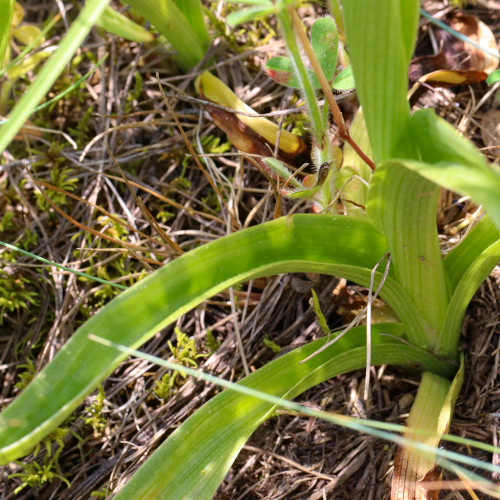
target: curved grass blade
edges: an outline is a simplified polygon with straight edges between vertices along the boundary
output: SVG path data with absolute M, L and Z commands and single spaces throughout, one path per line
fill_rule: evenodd
M 214 397 L 178 428 L 144 464 L 115 498 L 119 500 L 130 498 L 161 498 L 166 500 L 187 499 L 210 499 L 225 476 L 236 456 L 251 434 L 276 408 L 276 404 L 243 393 L 227 390 Z M 280 357 L 243 379 L 239 384 L 281 398 L 292 399 L 311 387 L 333 376 L 363 367 L 366 361 L 366 327 L 356 327 L 326 350 L 302 364 L 299 363 L 321 347 L 326 342 L 324 338 L 310 343 Z M 425 351 L 401 342 L 397 337 L 403 333 L 401 325 L 393 323 L 373 325 L 372 359 L 375 365 L 381 363 L 430 366 L 449 376 L 456 369 L 450 365 L 440 364 Z
M 291 217 L 278 219 L 225 237 L 187 253 L 155 272 L 114 299 L 80 328 L 50 362 L 15 400 L 0 415 L 0 463 L 6 463 L 28 453 L 33 446 L 64 420 L 96 386 L 118 366 L 125 356 L 88 340 L 87 335 L 91 333 L 130 347 L 137 347 L 146 341 L 159 330 L 209 297 L 233 285 L 256 277 L 286 272 L 304 271 L 326 273 L 341 276 L 367 286 L 370 282 L 370 271 L 387 251 L 384 237 L 365 220 L 316 215 L 296 215 Z M 404 329 L 413 329 L 413 336 L 428 329 L 406 292 L 389 277 L 382 288 L 381 295 L 397 313 L 405 318 Z M 381 277 L 379 273 L 375 284 L 380 283 Z

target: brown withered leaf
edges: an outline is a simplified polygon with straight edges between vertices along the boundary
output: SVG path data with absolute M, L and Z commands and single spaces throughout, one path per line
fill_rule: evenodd
M 411 61 L 408 74 L 409 79 L 414 85 L 411 91 L 411 99 L 412 105 L 423 94 L 428 87 L 450 87 L 475 83 L 485 80 L 490 73 L 497 68 L 499 60 L 470 44 L 458 39 L 445 30 L 436 29 L 436 38 L 439 44 L 440 50 L 439 54 L 420 56 Z M 444 22 L 454 29 L 486 49 L 498 53 L 495 37 L 491 31 L 485 24 L 475 17 L 458 12 L 452 12 L 445 18 Z
M 488 74 L 495 70 L 498 66 L 499 62 L 494 56 L 490 55 L 470 44 L 458 39 L 445 30 L 436 30 L 436 37 L 448 62 L 448 69 L 461 70 L 483 71 Z M 494 36 L 488 26 L 481 21 L 476 16 L 467 15 L 462 12 L 452 12 L 446 17 L 445 22 L 453 29 L 466 36 L 471 40 L 483 48 L 498 54 L 497 44 Z
M 268 157 L 272 157 L 276 145 L 272 144 L 254 130 L 240 120 L 236 114 L 214 106 L 206 105 L 206 109 L 209 113 L 215 123 L 227 136 L 229 140 L 237 149 L 248 154 Z M 311 164 L 311 159 L 309 146 L 303 140 L 299 138 L 300 146 L 298 150 L 294 153 L 278 150 L 277 158 L 287 164 L 298 169 L 305 163 Z

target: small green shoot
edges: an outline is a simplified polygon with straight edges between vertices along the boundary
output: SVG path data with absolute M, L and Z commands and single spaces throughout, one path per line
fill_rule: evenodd
M 325 336 L 330 337 L 332 333 L 322 312 L 317 295 L 314 289 L 311 289 L 312 296 L 310 300 L 310 304 L 313 308 L 317 318 L 319 325 Z
M 91 415 L 88 417 L 84 418 L 85 424 L 91 426 L 94 432 L 94 436 L 99 436 L 106 427 L 107 423 L 106 418 L 101 414 L 104 408 L 105 394 L 103 386 L 99 385 L 98 389 L 98 393 L 95 397 L 95 399 L 90 406 L 85 407 L 85 411 Z
M 277 343 L 270 339 L 268 335 L 266 334 L 263 340 L 263 344 L 269 349 L 271 350 L 273 354 L 278 354 L 282 351 L 282 347 L 277 344 Z
M 190 338 L 176 326 L 175 331 L 177 342 L 175 346 L 169 339 L 168 346 L 174 358 L 179 365 L 196 368 L 198 367 L 198 359 L 209 356 L 214 351 L 210 349 L 210 353 L 199 353 L 196 347 L 194 338 Z M 185 372 L 181 370 L 174 370 L 172 374 L 166 373 L 160 380 L 155 382 L 155 386 L 153 390 L 156 396 L 160 399 L 167 399 L 175 385 L 179 385 L 178 378 L 179 374 L 182 378 L 186 378 Z M 207 348 L 210 343 L 212 347 L 216 345 L 212 334 L 207 332 Z

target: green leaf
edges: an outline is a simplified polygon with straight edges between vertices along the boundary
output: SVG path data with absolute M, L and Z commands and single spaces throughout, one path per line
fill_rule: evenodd
M 170 500 L 185 498 L 210 499 L 225 476 L 236 456 L 251 434 L 275 409 L 276 405 L 247 395 L 226 390 L 215 397 L 198 410 L 171 435 L 137 472 L 115 498 L 119 500 L 127 498 L 159 498 Z M 243 379 L 239 384 L 279 397 L 292 399 L 311 387 L 329 378 L 364 366 L 366 362 L 366 327 L 359 327 L 354 329 L 326 350 L 302 364 L 299 363 L 322 346 L 326 339 L 318 340 L 280 357 Z M 447 377 L 456 369 L 439 363 L 424 351 L 401 342 L 398 338 L 402 333 L 401 324 L 374 325 L 372 335 L 372 360 L 373 364 L 390 363 L 430 367 Z
M 458 284 L 469 268 L 474 264 L 476 260 L 481 258 L 481 254 L 489 247 L 500 239 L 500 231 L 495 225 L 489 216 L 485 215 L 462 240 L 462 241 L 447 254 L 444 260 L 445 267 L 453 293 L 457 288 Z
M 500 169 L 494 165 L 488 165 L 484 158 L 470 142 L 458 134 L 452 126 L 439 117 L 431 110 L 422 110 L 415 113 L 411 121 L 411 128 L 412 134 L 421 151 L 423 162 L 405 162 L 405 167 L 434 182 L 439 185 L 463 195 L 469 196 L 477 203 L 483 205 L 499 229 L 500 227 Z
M 439 188 L 431 182 L 401 167 L 403 162 L 390 161 L 377 165 L 376 170 L 372 176 L 368 193 L 367 212 L 369 220 L 386 235 L 396 279 L 411 296 L 417 308 L 433 330 L 422 346 L 435 347 L 437 333 L 441 327 L 448 302 L 448 296 L 436 225 L 436 211 Z
M 189 23 L 194 32 L 197 36 L 200 45 L 206 49 L 208 48 L 211 42 L 210 38 L 204 18 L 203 9 L 204 8 L 201 0 L 174 0 L 175 3 Z
M 381 0 L 370 2 L 363 0 L 351 0 L 343 3 L 344 20 L 348 47 L 358 94 L 367 126 L 376 164 L 384 160 L 397 157 L 417 157 L 408 132 L 410 113 L 406 95 L 408 86 L 407 70 L 413 48 L 419 3 L 417 0 Z
M 184 15 L 182 11 L 173 0 L 122 0 L 135 9 L 142 16 L 147 20 L 170 42 L 177 53 L 176 61 L 183 70 L 189 70 L 201 61 L 208 47 L 209 39 L 196 31 L 192 26 L 190 20 Z
M 234 27 L 247 22 L 264 18 L 276 12 L 274 6 L 270 7 L 264 6 L 258 6 L 246 9 L 238 11 L 232 12 L 227 16 L 226 21 L 230 27 Z
M 117 35 L 125 39 L 139 43 L 144 42 L 150 42 L 155 39 L 153 34 L 127 17 L 108 6 L 106 8 L 97 22 L 97 25 L 109 32 Z
M 311 44 L 325 76 L 328 82 L 332 80 L 335 73 L 337 63 L 338 41 L 338 34 L 337 27 L 333 18 L 326 16 L 316 20 L 312 26 L 311 31 Z
M 0 69 L 2 66 L 3 59 L 5 52 L 6 48 L 10 38 L 10 33 L 12 17 L 13 17 L 15 0 L 0 0 Z
M 332 87 L 337 90 L 349 90 L 355 88 L 355 84 L 352 66 L 348 66 L 338 73 L 338 74 L 334 79 L 332 83 Z
M 453 352 L 457 350 L 460 333 L 460 328 L 468 306 L 474 295 L 482 283 L 500 261 L 500 239 L 497 240 L 481 252 L 463 274 L 457 284 L 448 306 L 442 328 L 438 335 L 438 340 L 444 351 Z
M 301 88 L 299 80 L 295 74 L 293 63 L 289 57 L 278 56 L 270 59 L 266 62 L 265 69 L 267 75 L 280 84 L 290 88 L 300 89 Z M 313 79 L 312 71 L 309 70 L 311 79 Z
M 331 81 L 335 72 L 336 67 L 338 44 L 338 35 L 335 23 L 331 17 L 325 17 L 316 20 L 311 29 L 311 44 L 327 80 Z M 274 80 L 278 83 L 287 87 L 297 89 L 302 89 L 301 84 L 294 67 L 292 60 L 288 57 L 278 56 L 268 60 L 265 67 L 266 73 Z M 314 89 L 316 90 L 321 88 L 319 82 L 312 69 L 306 68 L 307 75 Z
M 339 171 L 336 181 L 336 186 L 338 190 L 342 189 L 343 198 L 353 201 L 363 206 L 367 203 L 368 184 L 371 177 L 372 171 L 350 144 L 346 143 L 344 146 L 342 167 Z M 368 157 L 372 158 L 372 152 L 361 107 L 359 108 L 351 124 L 349 132 L 352 138 L 360 148 Z M 346 202 L 345 205 L 347 211 L 347 215 L 357 215 L 365 217 L 366 213 L 359 207 Z M 355 175 L 366 181 L 367 185 L 358 178 L 352 178 Z
M 492 85 L 497 82 L 500 81 L 500 69 L 498 69 L 489 74 L 487 80 L 486 80 L 489 85 Z
M 67 417 L 93 389 L 116 368 L 126 355 L 87 340 L 90 332 L 104 338 L 131 347 L 139 346 L 161 329 L 209 297 L 233 285 L 253 278 L 285 272 L 316 272 L 338 275 L 366 286 L 370 285 L 370 272 L 387 250 L 385 238 L 365 220 L 329 215 L 294 215 L 244 230 L 217 240 L 187 253 L 155 272 L 114 299 L 80 328 L 28 386 L 0 415 L 0 463 L 6 463 L 26 454 L 44 437 Z M 429 335 L 429 327 L 419 314 L 407 293 L 389 275 L 381 291 L 381 297 L 387 301 L 399 316 L 409 336 L 417 338 Z M 381 273 L 375 273 L 375 287 L 381 280 Z

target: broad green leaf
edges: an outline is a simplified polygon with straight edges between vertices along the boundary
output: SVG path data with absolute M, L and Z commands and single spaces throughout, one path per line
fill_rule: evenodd
M 332 87 L 337 90 L 349 90 L 355 88 L 355 84 L 352 66 L 350 65 L 342 70 L 333 80 Z
M 188 21 L 191 27 L 197 36 L 200 44 L 206 50 L 209 46 L 211 42 L 205 21 L 203 11 L 203 5 L 201 0 L 173 0 Z
M 216 396 L 197 411 L 173 433 L 147 461 L 117 495 L 115 499 L 138 498 L 159 498 L 170 500 L 194 498 L 201 500 L 211 498 L 240 450 L 252 433 L 276 408 L 272 403 L 226 389 Z M 336 375 L 363 367 L 366 362 L 366 327 L 359 327 L 352 330 L 326 350 L 302 364 L 299 363 L 322 346 L 326 339 L 318 340 L 280 357 L 248 376 L 239 383 L 274 396 L 291 399 L 313 386 Z M 372 364 L 388 363 L 429 366 L 447 376 L 456 369 L 444 364 L 440 365 L 426 352 L 403 343 L 397 338 L 402 334 L 401 324 L 374 325 L 372 336 Z
M 387 159 L 397 157 L 416 157 L 416 152 L 410 141 L 408 125 L 410 113 L 406 95 L 408 82 L 407 73 L 415 36 L 415 28 L 418 21 L 418 0 L 379 0 L 375 2 L 368 2 L 364 0 L 351 0 L 343 3 L 344 20 L 348 47 L 356 83 L 357 92 L 362 106 L 376 164 Z
M 317 19 L 313 24 L 311 30 L 311 44 L 315 54 L 326 78 L 330 83 L 335 73 L 337 63 L 338 41 L 338 36 L 337 27 L 333 18 L 328 16 Z
M 462 241 L 447 254 L 444 260 L 445 269 L 449 278 L 452 291 L 455 291 L 460 281 L 469 268 L 473 265 L 476 260 L 481 258 L 482 253 L 491 245 L 500 240 L 500 231 L 495 225 L 489 216 L 485 215 L 482 218 L 462 240 Z
M 386 235 L 391 255 L 396 279 L 411 296 L 417 308 L 433 330 L 425 345 L 435 347 L 436 335 L 441 327 L 448 302 L 448 296 L 436 225 L 436 211 L 439 189 L 436 185 L 401 167 L 400 163 L 390 161 L 378 165 L 371 179 L 368 195 L 367 212 L 369 220 Z
M 436 115 L 434 111 L 430 109 L 423 109 L 417 111 L 412 115 L 410 125 L 410 132 L 413 139 L 419 147 L 422 161 L 428 163 L 451 163 L 469 165 L 477 170 L 481 170 L 486 172 L 491 170 L 484 157 L 473 144 L 458 133 L 455 128 L 443 119 Z
M 143 42 L 150 42 L 155 39 L 153 34 L 127 17 L 108 6 L 103 13 L 97 22 L 97 25 L 110 33 L 116 34 L 124 39 L 140 43 Z
M 5 53 L 6 48 L 9 41 L 10 35 L 11 23 L 14 12 L 14 8 L 15 0 L 0 0 L 0 67 L 2 67 L 3 58 Z
M 423 162 L 408 162 L 405 166 L 422 176 L 448 189 L 463 195 L 469 196 L 477 203 L 483 205 L 499 229 L 500 227 L 500 170 L 498 166 L 488 165 L 484 158 L 470 142 L 458 134 L 452 126 L 439 117 L 431 110 L 421 110 L 414 114 L 411 121 L 411 128 L 412 134 L 421 151 Z
M 7 146 L 23 125 L 30 115 L 32 110 L 46 94 L 67 64 L 107 5 L 110 0 L 87 0 L 83 8 L 59 44 L 55 52 L 44 65 L 42 69 L 38 74 L 35 81 L 23 95 L 9 115 L 9 121 L 0 127 L 0 153 L 4 151 Z
M 385 238 L 365 220 L 325 215 L 294 215 L 244 230 L 217 240 L 185 254 L 152 274 L 114 299 L 80 328 L 33 381 L 0 415 L 0 463 L 6 463 L 28 453 L 33 446 L 64 420 L 97 385 L 117 367 L 126 355 L 87 340 L 90 333 L 129 347 L 139 346 L 161 329 L 209 297 L 235 284 L 257 277 L 286 272 L 317 272 L 341 276 L 366 286 L 370 285 L 370 272 L 387 250 Z M 420 316 L 408 294 L 389 276 L 381 291 L 381 297 L 385 299 L 399 316 L 409 336 L 420 341 L 429 335 L 429 327 Z M 376 272 L 375 287 L 380 282 L 382 275 Z
M 189 70 L 201 61 L 208 47 L 208 39 L 202 40 L 199 34 L 194 30 L 189 21 L 173 0 L 124 0 L 124 2 L 131 6 L 147 20 L 170 42 L 177 53 L 176 61 L 183 70 Z
M 475 259 L 463 274 L 457 284 L 448 306 L 442 328 L 438 336 L 439 343 L 443 348 L 443 352 L 457 352 L 460 333 L 460 328 L 468 306 L 474 295 L 479 287 L 500 261 L 500 239 L 498 239 L 482 251 L 480 255 L 476 255 Z

